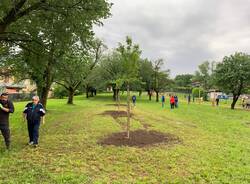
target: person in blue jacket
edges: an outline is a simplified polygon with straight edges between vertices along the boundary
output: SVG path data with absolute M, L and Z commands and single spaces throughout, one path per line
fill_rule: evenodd
M 133 94 L 132 99 L 133 106 L 136 106 L 136 96 L 134 95 Z
M 32 146 L 37 147 L 38 146 L 39 130 L 41 119 L 45 114 L 45 111 L 42 104 L 40 103 L 39 102 L 39 98 L 38 96 L 34 96 L 32 99 L 32 102 L 27 104 L 23 112 L 24 117 L 27 121 L 27 124 L 29 136 L 29 145 L 34 145 Z
M 164 93 L 161 98 L 162 106 L 163 108 L 165 104 L 165 98 Z

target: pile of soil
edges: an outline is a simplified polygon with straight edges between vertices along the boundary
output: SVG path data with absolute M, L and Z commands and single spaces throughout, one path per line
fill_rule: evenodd
M 111 110 L 109 111 L 105 111 L 99 115 L 109 115 L 113 117 L 115 119 L 119 118 L 120 117 L 127 117 L 127 112 L 125 111 L 115 111 Z M 131 114 L 131 118 L 133 116 L 132 112 Z
M 160 143 L 169 144 L 167 145 L 179 144 L 182 142 L 179 138 L 174 135 L 170 134 L 166 134 L 159 132 L 155 131 L 137 130 L 135 131 L 131 131 L 130 134 L 130 139 L 126 138 L 126 132 L 114 133 L 100 141 L 99 144 L 104 145 L 124 146 L 137 147 L 141 147 L 139 148 L 152 146 Z

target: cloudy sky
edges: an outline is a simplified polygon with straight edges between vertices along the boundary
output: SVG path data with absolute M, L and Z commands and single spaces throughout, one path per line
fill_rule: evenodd
M 105 41 L 109 48 L 115 48 L 118 42 L 122 42 L 128 34 L 134 41 L 139 44 L 143 52 L 143 56 L 152 60 L 163 58 L 165 61 L 165 68 L 171 69 L 171 76 L 184 73 L 192 73 L 196 70 L 198 65 L 204 61 L 221 61 L 223 56 L 232 54 L 237 51 L 246 52 L 250 53 L 250 0 L 111 0 L 114 4 L 112 8 L 112 17 L 104 21 L 104 26 L 95 28 L 96 35 Z

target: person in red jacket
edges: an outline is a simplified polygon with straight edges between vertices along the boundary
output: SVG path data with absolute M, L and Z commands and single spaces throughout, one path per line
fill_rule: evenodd
M 174 109 L 175 104 L 175 100 L 174 96 L 171 96 L 170 99 L 170 103 L 171 109 Z

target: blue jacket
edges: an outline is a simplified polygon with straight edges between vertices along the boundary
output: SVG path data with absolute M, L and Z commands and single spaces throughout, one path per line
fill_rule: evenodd
M 24 111 L 22 112 L 26 114 L 27 121 L 30 122 L 40 122 L 41 118 L 41 117 L 45 115 L 45 111 L 42 104 L 40 103 L 39 103 L 36 105 L 35 105 L 32 103 L 28 103 L 25 107 Z

